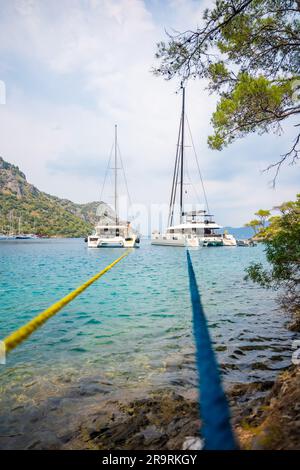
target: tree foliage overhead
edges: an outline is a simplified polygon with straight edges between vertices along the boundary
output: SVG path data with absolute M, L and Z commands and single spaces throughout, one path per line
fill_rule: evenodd
M 219 93 L 220 99 L 212 118 L 214 133 L 207 139 L 211 148 L 220 150 L 238 138 L 253 132 L 265 133 L 271 131 L 280 132 L 282 122 L 289 117 L 299 115 L 300 109 L 299 89 L 300 85 L 300 0 L 215 0 L 214 7 L 204 11 L 202 26 L 183 32 L 168 33 L 168 42 L 159 42 L 156 56 L 160 61 L 160 65 L 153 72 L 168 79 L 178 76 L 184 81 L 198 77 L 207 79 L 210 91 Z M 293 164 L 300 156 L 300 138 L 299 127 L 295 126 L 295 136 L 290 148 L 274 165 L 278 171 L 282 163 L 287 159 Z
M 296 318 L 295 327 L 300 330 L 300 194 L 297 194 L 297 200 L 283 203 L 280 207 L 276 208 L 280 214 L 269 218 L 269 225 L 260 231 L 260 235 L 263 239 L 267 259 L 270 264 L 270 269 L 265 269 L 261 263 L 254 263 L 247 268 L 248 277 L 263 286 L 269 288 L 282 289 L 282 293 L 280 298 L 282 306 L 288 311 L 293 313 Z

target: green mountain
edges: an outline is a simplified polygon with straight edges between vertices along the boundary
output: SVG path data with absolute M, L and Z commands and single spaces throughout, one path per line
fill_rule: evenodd
M 94 227 L 96 220 L 96 210 L 100 202 L 93 202 L 85 204 L 77 204 L 65 199 L 61 199 L 38 190 L 36 187 L 27 182 L 25 174 L 20 171 L 18 167 L 7 162 L 0 156 L 0 232 L 8 233 L 10 231 L 18 232 L 19 222 L 22 233 L 34 233 L 45 236 L 82 237 L 88 235 Z

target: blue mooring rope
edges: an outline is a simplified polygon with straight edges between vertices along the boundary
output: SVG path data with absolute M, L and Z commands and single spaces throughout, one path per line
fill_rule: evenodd
M 230 413 L 226 397 L 222 385 L 218 365 L 213 349 L 206 319 L 201 302 L 200 295 L 189 251 L 187 249 L 187 259 L 191 298 L 193 314 L 193 326 L 196 345 L 196 359 L 199 378 L 199 395 L 200 411 L 202 423 L 201 434 L 204 439 L 204 450 L 233 450 L 237 448 L 230 422 Z

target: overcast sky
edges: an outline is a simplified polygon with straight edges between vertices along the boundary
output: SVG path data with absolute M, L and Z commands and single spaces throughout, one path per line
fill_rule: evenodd
M 19 166 L 25 173 L 29 182 L 46 192 L 78 202 L 86 202 L 98 199 L 112 143 L 115 123 L 119 125 L 119 141 L 132 200 L 137 203 L 166 203 L 169 198 L 181 105 L 177 81 L 167 82 L 152 75 L 150 71 L 155 62 L 154 56 L 157 42 L 165 38 L 165 29 L 194 29 L 200 21 L 204 6 L 212 5 L 213 1 L 174 0 L 0 0 L 0 79 L 6 83 L 6 104 L 0 104 L 0 155 L 6 160 Z M 211 210 L 220 224 L 238 226 L 249 220 L 257 208 L 269 208 L 285 200 L 292 199 L 299 190 L 299 166 L 282 168 L 275 191 L 270 184 L 272 174 L 261 173 L 263 169 L 276 160 L 291 144 L 293 133 L 292 122 L 286 124 L 283 135 L 251 136 L 240 141 L 221 152 L 208 150 L 206 141 L 210 131 L 210 117 L 217 100 L 205 91 L 205 83 L 194 80 L 187 88 L 187 112 L 205 183 Z M 186 148 L 189 165 L 189 173 L 199 185 L 191 147 Z M 108 191 L 106 198 L 109 202 L 112 194 Z

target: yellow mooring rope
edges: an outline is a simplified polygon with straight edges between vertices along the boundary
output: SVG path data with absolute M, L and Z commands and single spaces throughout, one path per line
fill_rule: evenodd
M 125 253 L 101 271 L 79 287 L 66 296 L 38 315 L 25 325 L 14 332 L 3 340 L 5 346 L 6 354 L 17 346 L 29 336 L 50 318 L 53 316 L 82 292 L 86 289 L 93 283 L 101 277 L 115 265 L 130 253 L 128 249 Z

